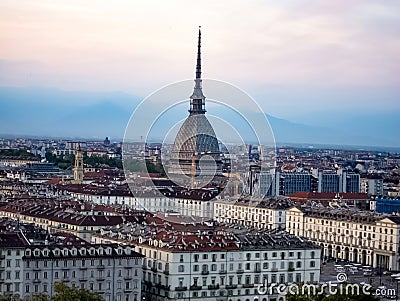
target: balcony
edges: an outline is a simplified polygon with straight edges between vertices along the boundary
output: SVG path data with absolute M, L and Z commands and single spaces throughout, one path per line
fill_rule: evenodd
M 243 274 L 244 272 L 244 270 L 243 269 L 239 269 L 235 272 L 238 274 Z
M 79 280 L 80 282 L 84 282 L 88 280 L 87 279 L 86 277 L 80 277 Z
M 34 278 L 33 283 L 40 283 L 41 281 L 41 279 L 35 279 Z
M 295 268 L 293 267 L 289 267 L 288 270 L 288 272 L 294 272 L 295 270 Z
M 236 289 L 237 287 L 237 285 L 231 284 L 227 285 L 226 284 L 226 289 Z
M 278 268 L 273 268 L 272 267 L 271 272 L 278 272 Z
M 166 275 L 169 275 L 169 270 L 165 270 L 162 272 Z
M 152 267 L 151 270 L 152 272 L 157 273 L 158 270 L 156 269 L 158 268 Z
M 127 280 L 131 280 L 134 278 L 130 275 L 127 275 L 123 277 L 125 278 L 123 279 Z
M 184 287 L 178 286 L 180 287 L 175 287 L 175 291 L 186 291 L 187 289 L 187 288 L 185 285 Z
M 260 273 L 261 272 L 261 268 L 260 267 L 256 267 L 255 269 L 254 267 L 254 272 L 256 273 Z
M 226 270 L 223 270 L 219 271 L 219 274 L 227 274 L 227 271 Z
M 201 290 L 202 288 L 202 286 L 195 285 L 191 285 L 190 288 L 190 290 Z
M 219 284 L 210 284 L 212 285 L 208 285 L 208 289 L 211 290 L 215 290 L 219 289 Z
M 83 270 L 87 270 L 87 267 L 86 266 L 82 266 L 78 269 Z
M 206 271 L 204 270 L 200 273 L 203 275 L 208 275 L 209 273 L 209 271 Z
M 97 279 L 95 280 L 100 281 L 104 281 L 105 279 L 105 277 L 101 276 L 95 278 Z
M 5 255 L 0 255 L 0 260 L 4 260 L 5 259 Z
M 103 265 L 98 265 L 97 268 L 99 270 L 104 270 L 105 268 L 105 266 Z

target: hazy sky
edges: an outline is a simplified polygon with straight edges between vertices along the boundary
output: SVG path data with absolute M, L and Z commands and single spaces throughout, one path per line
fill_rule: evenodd
M 54 87 L 70 90 L 105 91 L 122 91 L 144 96 L 169 83 L 194 77 L 197 25 L 203 25 L 203 77 L 227 81 L 245 90 L 257 100 L 268 113 L 283 117 L 303 116 L 311 112 L 361 109 L 368 111 L 400 111 L 400 0 L 372 1 L 365 0 L 289 1 L 151 1 L 105 1 L 1 0 L 0 8 L 0 86 L 36 86 Z

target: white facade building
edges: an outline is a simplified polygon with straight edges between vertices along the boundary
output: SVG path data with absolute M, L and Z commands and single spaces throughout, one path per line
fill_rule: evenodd
M 9 235 L 2 234 L 2 238 L 8 239 L 9 243 L 5 243 L 2 247 L 0 257 L 0 293 L 17 295 L 23 298 L 42 293 L 51 296 L 55 294 L 53 283 L 58 282 L 65 282 L 69 285 L 98 292 L 106 301 L 141 301 L 142 257 L 129 246 L 122 247 L 117 245 L 96 245 L 87 243 L 83 245 L 29 245 L 17 232 Z
M 376 268 L 382 268 L 390 270 L 400 270 L 400 217 L 381 214 L 365 211 L 360 211 L 356 209 L 330 208 L 320 206 L 316 207 L 303 207 L 301 208 L 293 207 L 286 212 L 286 230 L 291 233 L 297 236 L 305 237 L 320 245 L 323 250 L 323 256 L 342 259 L 366 265 L 370 265 Z
M 120 242 L 123 236 L 126 244 L 135 244 L 135 250 L 145 256 L 143 268 L 143 295 L 147 300 L 156 301 L 166 300 L 219 301 L 244 301 L 257 299 L 261 301 L 281 301 L 285 298 L 277 295 L 269 296 L 260 294 L 258 287 L 267 284 L 277 283 L 308 282 L 318 282 L 320 275 L 320 247 L 308 241 L 300 239 L 283 231 L 271 230 L 249 230 L 245 228 L 233 227 L 222 227 L 217 224 L 196 223 L 188 224 L 180 224 L 151 217 L 144 226 L 134 226 L 130 229 L 104 229 L 101 235 L 93 236 L 95 243 Z
M 219 222 L 231 224 L 240 224 L 249 227 L 271 229 L 285 229 L 286 225 L 286 211 L 291 205 L 289 199 L 277 198 L 247 198 L 249 199 L 235 200 L 231 200 L 227 199 L 216 201 L 214 205 L 214 219 Z

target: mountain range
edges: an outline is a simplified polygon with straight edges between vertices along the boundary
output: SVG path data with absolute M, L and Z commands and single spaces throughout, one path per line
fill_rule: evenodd
M 0 87 L 0 107 L 1 111 L 0 126 L 0 135 L 61 137 L 102 138 L 108 136 L 115 140 L 121 140 L 130 117 L 135 108 L 141 101 L 140 97 L 122 92 L 103 92 L 67 91 L 51 88 L 5 87 Z M 399 139 L 390 134 L 394 129 L 389 127 L 387 136 L 383 125 L 400 127 L 397 116 L 377 116 L 374 122 L 381 126 L 378 132 L 367 130 L 363 135 L 363 123 L 365 124 L 364 128 L 371 128 L 371 120 L 351 120 L 348 129 L 341 120 L 340 125 L 333 123 L 328 126 L 311 125 L 304 123 L 294 122 L 266 114 L 268 120 L 274 133 L 277 143 L 340 145 L 351 145 L 393 147 L 400 147 Z M 188 111 L 183 111 L 182 116 L 183 118 Z

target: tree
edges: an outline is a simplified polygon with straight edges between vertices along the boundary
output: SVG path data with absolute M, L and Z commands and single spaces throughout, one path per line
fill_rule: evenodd
M 54 301 L 103 301 L 103 298 L 97 293 L 93 292 L 89 290 L 81 289 L 76 288 L 78 287 L 70 287 L 65 284 L 66 283 L 60 282 L 56 282 L 54 285 L 54 289 L 56 293 L 56 295 L 51 299 Z

